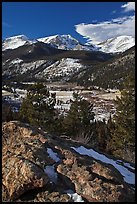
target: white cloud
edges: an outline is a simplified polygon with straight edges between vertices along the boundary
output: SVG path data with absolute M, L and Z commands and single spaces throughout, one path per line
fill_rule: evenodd
M 126 35 L 135 37 L 135 16 L 130 16 L 126 17 L 113 19 L 111 21 L 107 21 L 94 24 L 86 24 L 82 23 L 82 24 L 75 25 L 76 31 L 77 32 L 85 38 L 87 38 L 87 41 L 90 42 L 97 44 L 100 42 L 107 40 L 107 39 L 122 35 Z
M 124 8 L 124 12 L 135 11 L 135 2 L 129 2 L 121 6 L 121 8 Z
M 135 14 L 131 16 L 127 16 L 119 18 L 112 19 L 108 21 L 98 22 L 93 22 L 90 24 L 83 23 L 75 25 L 76 32 L 83 36 L 83 37 L 87 39 L 87 43 L 90 43 L 97 44 L 108 39 L 119 36 L 124 35 L 135 37 Z M 122 5 L 121 8 L 123 9 L 124 13 L 130 11 L 135 11 L 135 2 L 129 2 L 127 3 Z M 115 12 L 117 11 L 112 11 Z

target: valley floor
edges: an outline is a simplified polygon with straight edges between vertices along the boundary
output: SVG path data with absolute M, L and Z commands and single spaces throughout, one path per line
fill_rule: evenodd
M 47 88 L 48 88 L 50 93 L 56 93 L 56 103 L 55 108 L 61 111 L 61 112 L 65 112 L 69 110 L 71 100 L 73 100 L 73 93 L 76 92 L 80 94 L 83 98 L 93 103 L 93 110 L 95 114 L 95 120 L 100 120 L 102 121 L 103 119 L 108 120 L 111 114 L 112 117 L 116 111 L 114 101 L 118 95 L 119 98 L 120 96 L 120 91 L 115 89 L 99 90 L 96 86 L 93 90 L 84 89 L 84 87 L 77 86 L 76 84 L 69 84 L 53 83 L 51 84 L 47 84 Z M 14 88 L 14 93 L 12 93 L 3 89 L 2 92 L 2 98 L 9 103 L 10 103 L 14 110 L 18 111 L 18 109 L 23 99 L 26 95 L 27 91 L 23 89 L 16 88 L 15 90 Z M 24 83 L 27 84 L 27 83 L 28 82 Z

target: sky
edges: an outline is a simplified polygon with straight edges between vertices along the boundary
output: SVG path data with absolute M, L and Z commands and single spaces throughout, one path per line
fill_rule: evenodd
M 13 36 L 20 35 L 24 35 L 31 39 L 35 39 L 59 34 L 64 35 L 70 34 L 70 35 L 78 40 L 82 43 L 96 43 L 101 42 L 109 38 L 115 37 L 121 35 L 128 35 L 135 36 L 135 2 L 2 2 L 2 39 Z

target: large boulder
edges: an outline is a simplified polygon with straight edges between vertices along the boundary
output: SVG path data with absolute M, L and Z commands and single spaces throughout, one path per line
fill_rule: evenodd
M 75 191 L 85 199 L 86 201 L 91 202 L 131 202 L 135 201 L 135 197 L 134 190 L 127 185 L 124 181 L 122 176 L 113 166 L 97 161 L 95 161 L 91 156 L 90 160 L 88 157 L 84 156 L 79 156 L 73 152 L 60 147 L 57 147 L 60 151 L 64 157 L 61 164 L 57 165 L 57 172 L 62 175 L 64 175 L 64 181 L 66 179 L 65 178 L 69 178 L 71 182 L 75 185 Z
M 14 200 L 28 190 L 45 186 L 49 180 L 47 176 L 44 171 L 44 165 L 49 164 L 54 162 L 49 158 L 44 144 L 46 142 L 46 138 L 40 134 L 33 128 L 28 127 L 28 125 L 22 123 L 11 121 L 13 122 L 3 123 L 2 130 L 2 175 L 3 197 L 3 201 L 10 201 Z

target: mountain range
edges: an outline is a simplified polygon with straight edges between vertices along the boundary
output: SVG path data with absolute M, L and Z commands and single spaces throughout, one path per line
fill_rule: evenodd
M 120 36 L 113 38 L 107 40 L 96 45 L 84 45 L 74 38 L 69 35 L 56 35 L 37 39 L 31 40 L 24 35 L 20 35 L 7 38 L 2 42 L 2 73 L 3 79 L 24 80 L 39 80 L 51 82 L 54 81 L 73 81 L 77 82 L 79 81 L 83 82 L 83 77 L 89 75 L 85 73 L 90 73 L 90 77 L 92 74 L 92 81 L 88 77 L 88 82 L 96 81 L 96 76 L 95 72 L 101 70 L 102 65 L 109 66 L 105 64 L 111 63 L 110 61 L 114 60 L 114 64 L 118 59 L 123 59 L 123 54 L 129 56 L 124 58 L 124 62 L 123 60 L 122 65 L 123 67 L 126 62 L 128 57 L 128 62 L 133 61 L 134 55 L 135 55 L 134 51 L 135 39 L 130 36 Z M 132 50 L 132 58 L 130 52 L 127 50 Z M 104 75 L 100 75 L 100 79 Z M 121 74 L 120 78 L 124 77 Z M 120 69 L 117 71 L 121 73 Z M 93 83 L 87 83 L 90 85 Z M 122 72 L 124 71 L 122 68 Z
M 2 48 L 3 51 L 9 49 L 14 49 L 27 44 L 33 44 L 37 42 L 42 42 L 50 45 L 56 48 L 66 50 L 92 50 L 97 51 L 95 50 L 102 51 L 108 53 L 114 53 L 121 52 L 125 51 L 135 45 L 135 39 L 131 36 L 120 36 L 113 38 L 107 40 L 100 43 L 96 45 L 91 44 L 87 45 L 86 44 L 84 45 L 70 35 L 55 35 L 47 37 L 40 38 L 33 40 L 28 39 L 25 35 L 17 35 L 19 36 L 15 36 L 7 38 L 4 41 L 3 39 Z

